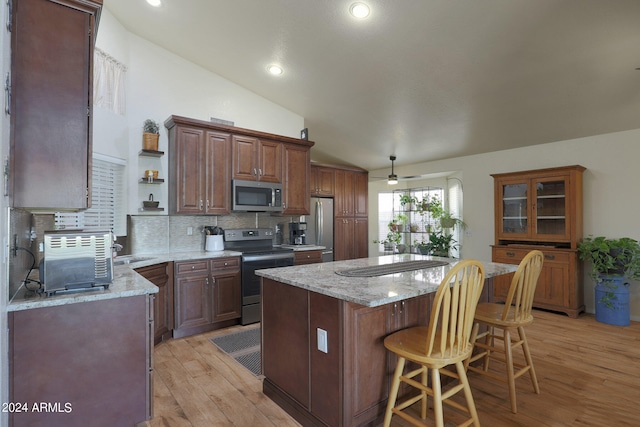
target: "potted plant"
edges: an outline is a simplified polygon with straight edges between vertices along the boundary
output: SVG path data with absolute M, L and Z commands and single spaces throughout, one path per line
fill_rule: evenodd
M 374 240 L 373 243 L 383 244 L 385 252 L 394 252 L 395 246 L 399 244 L 401 240 L 401 234 L 396 231 L 389 231 L 387 235 L 385 240 Z
M 415 244 L 421 254 L 426 255 L 432 255 L 436 256 L 449 257 L 450 251 L 457 244 L 456 240 L 454 240 L 453 235 L 445 233 L 442 229 L 430 234 L 428 243 L 423 241 L 420 242 L 416 241 Z
M 428 212 L 432 213 L 432 215 L 443 207 L 438 197 L 439 196 L 434 195 L 430 197 L 427 195 L 419 202 L 415 201 L 418 205 L 418 211 L 423 215 Z
M 148 150 L 154 151 L 158 151 L 159 130 L 160 124 L 151 119 L 146 119 L 143 124 L 143 149 Z
M 414 204 L 417 203 L 417 198 L 413 196 L 407 195 L 409 194 L 404 194 L 400 196 L 400 203 L 404 211 L 410 211 L 414 210 Z
M 627 279 L 640 279 L 640 242 L 627 237 L 612 239 L 600 236 L 595 238 L 590 236 L 582 240 L 578 245 L 578 251 L 580 259 L 591 262 L 592 268 L 589 274 L 596 284 L 596 320 L 606 323 L 623 326 L 630 325 L 629 295 Z
M 439 212 L 437 218 L 434 214 L 434 218 L 438 219 L 441 227 L 444 229 L 451 229 L 457 226 L 463 229 L 463 230 L 467 228 L 467 225 L 462 220 L 454 216 L 448 211 L 443 210 Z
M 410 232 L 414 233 L 418 232 L 419 228 L 418 224 L 414 223 L 411 223 L 410 226 Z
M 395 215 L 394 220 L 397 224 L 398 225 L 397 230 L 401 232 L 405 230 L 405 228 L 404 228 L 408 221 L 408 216 L 402 213 L 399 213 Z

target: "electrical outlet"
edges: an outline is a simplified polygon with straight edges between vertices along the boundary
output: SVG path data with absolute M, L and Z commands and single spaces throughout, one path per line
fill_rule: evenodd
M 324 329 L 317 328 L 317 342 L 318 350 L 324 352 L 324 353 L 328 353 L 328 340 L 327 331 L 323 330 Z
M 192 226 L 188 226 L 187 229 L 187 235 L 189 236 L 193 235 L 193 228 Z

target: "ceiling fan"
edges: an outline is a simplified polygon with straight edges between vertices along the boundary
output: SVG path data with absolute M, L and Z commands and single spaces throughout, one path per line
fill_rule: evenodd
M 405 176 L 399 177 L 395 174 L 394 169 L 394 161 L 396 160 L 396 156 L 392 155 L 390 156 L 391 164 L 391 174 L 388 175 L 387 179 L 387 183 L 390 185 L 394 185 L 398 183 L 398 179 L 407 179 L 418 178 L 421 176 Z M 382 178 L 384 177 L 380 177 L 378 178 Z

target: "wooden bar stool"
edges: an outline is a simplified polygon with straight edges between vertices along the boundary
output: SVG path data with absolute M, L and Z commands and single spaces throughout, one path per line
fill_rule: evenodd
M 535 250 L 528 253 L 523 259 L 514 274 L 506 300 L 505 304 L 489 303 L 482 303 L 478 305 L 475 316 L 475 321 L 471 341 L 480 352 L 470 357 L 465 363 L 469 371 L 475 372 L 508 383 L 511 407 L 512 413 L 517 413 L 515 379 L 528 372 L 536 395 L 540 392 L 525 332 L 523 327 L 533 322 L 532 307 L 536 285 L 541 271 L 544 257 L 541 251 Z M 497 374 L 488 370 L 490 359 L 498 360 L 506 364 L 506 377 Z M 519 346 L 523 349 L 525 365 L 514 363 L 513 353 Z M 470 365 L 470 363 L 483 358 L 482 368 Z M 488 330 L 482 334 L 478 334 L 480 324 L 488 325 Z M 495 340 L 502 341 L 502 345 L 496 345 Z M 496 334 L 496 329 L 503 330 L 501 334 Z M 512 332 L 517 331 L 518 339 Z M 484 337 L 484 342 L 479 340 Z
M 427 395 L 433 398 L 434 415 L 436 427 L 444 427 L 443 402 L 471 415 L 461 426 L 473 425 L 478 427 L 480 424 L 463 362 L 469 357 L 473 348 L 470 342 L 475 311 L 484 283 L 484 268 L 478 260 L 459 261 L 448 273 L 442 281 L 436 293 L 431 310 L 429 326 L 412 327 L 397 332 L 385 338 L 384 345 L 390 351 L 396 354 L 398 358 L 384 420 L 384 426 L 389 427 L 393 413 L 417 426 L 426 425 L 427 405 Z M 399 388 L 402 382 L 420 390 L 420 394 L 396 405 Z M 457 379 L 459 383 L 443 392 L 441 388 L 441 374 Z M 403 410 L 421 400 L 421 420 L 413 417 Z M 462 389 L 466 399 L 466 407 L 449 399 Z M 420 365 L 419 368 L 403 375 L 406 361 Z M 456 372 L 442 368 L 455 364 Z M 427 386 L 429 369 L 431 370 L 431 387 Z M 419 380 L 412 379 L 420 374 Z

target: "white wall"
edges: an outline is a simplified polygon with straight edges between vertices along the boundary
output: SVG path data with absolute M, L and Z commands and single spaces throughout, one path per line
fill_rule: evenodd
M 212 117 L 233 121 L 236 126 L 297 138 L 304 125 L 303 118 L 243 88 L 127 31 L 107 9 L 103 9 L 96 45 L 121 62 L 128 66 L 127 81 L 126 115 L 122 117 L 98 108 L 94 108 L 94 151 L 129 160 L 128 179 L 131 183 L 128 201 L 128 213 L 135 214 L 150 192 L 154 192 L 154 200 L 160 200 L 162 206 L 167 206 L 167 185 L 153 186 L 135 184 L 145 169 L 158 169 L 160 176 L 167 178 L 167 155 L 160 159 L 138 158 L 138 153 L 142 146 L 142 123 L 149 118 L 162 123 L 173 114 L 207 121 Z M 167 152 L 167 131 L 162 125 L 159 150 Z
M 640 210 L 640 199 L 638 195 L 640 180 L 640 169 L 637 164 L 640 154 L 640 129 L 632 130 L 516 149 L 405 166 L 396 167 L 396 175 L 415 175 L 456 170 L 462 172 L 464 185 L 464 219 L 472 236 L 465 236 L 464 251 L 466 257 L 488 261 L 492 260 L 490 246 L 494 241 L 493 180 L 490 174 L 579 164 L 587 168 L 584 174 L 584 226 L 583 235 L 602 235 L 613 238 L 626 236 L 640 240 L 640 222 L 637 215 Z M 633 320 L 640 320 L 640 283 L 633 283 L 631 287 L 631 314 Z M 585 268 L 584 283 L 587 312 L 594 312 L 594 284 L 587 274 L 589 268 Z M 371 183 L 370 201 L 376 199 L 376 187 Z M 384 176 L 385 170 L 369 172 L 373 176 Z M 375 223 L 375 218 L 371 218 L 369 223 Z

